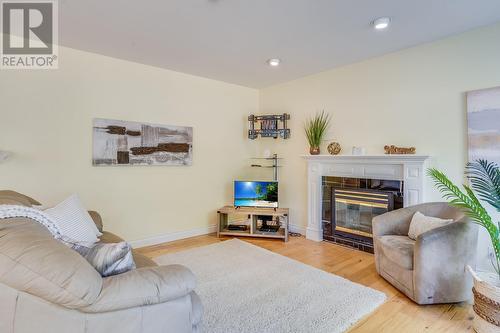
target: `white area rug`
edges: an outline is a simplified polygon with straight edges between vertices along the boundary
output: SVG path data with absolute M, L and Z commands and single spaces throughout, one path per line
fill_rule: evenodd
M 203 333 L 224 333 L 305 332 L 310 333 L 331 332 L 344 332 L 361 318 L 374 310 L 386 300 L 385 294 L 272 252 L 236 239 L 226 241 L 185 251 L 161 256 L 155 259 L 160 264 L 181 264 L 190 268 L 198 278 L 198 285 L 196 290 L 204 304 Z

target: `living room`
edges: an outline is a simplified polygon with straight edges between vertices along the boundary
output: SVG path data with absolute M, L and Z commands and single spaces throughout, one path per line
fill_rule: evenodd
M 500 4 L 496 1 L 285 1 L 155 1 L 145 4 L 128 1 L 64 1 L 2 1 L 2 60 L 0 68 L 0 302 L 0 332 L 468 332 L 498 332 L 500 328 L 499 236 L 500 184 Z

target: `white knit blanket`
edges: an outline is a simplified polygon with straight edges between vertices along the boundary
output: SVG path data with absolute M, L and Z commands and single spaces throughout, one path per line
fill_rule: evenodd
M 55 238 L 62 241 L 65 238 L 61 233 L 59 229 L 50 216 L 41 210 L 29 207 L 18 205 L 0 205 L 0 219 L 15 218 L 28 218 L 41 224 L 47 228 L 53 236 Z

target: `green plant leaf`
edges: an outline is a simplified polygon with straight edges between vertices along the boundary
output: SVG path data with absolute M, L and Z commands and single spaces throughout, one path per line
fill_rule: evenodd
M 500 170 L 497 164 L 480 159 L 476 161 L 468 163 L 466 169 L 466 174 L 471 183 L 472 187 L 477 193 L 480 198 L 492 206 L 498 211 L 500 211 Z
M 485 228 L 490 236 L 495 253 L 496 263 L 491 263 L 500 277 L 500 223 L 494 224 L 491 217 L 481 203 L 469 186 L 463 185 L 465 193 L 457 186 L 452 183 L 444 173 L 436 169 L 428 169 L 427 173 L 434 181 L 436 187 L 442 194 L 445 199 L 449 200 L 450 204 L 456 207 L 463 209 L 465 213 L 469 216 L 471 220 Z M 490 176 L 486 173 L 486 177 Z
M 315 115 L 315 116 L 309 119 L 305 123 L 304 128 L 307 139 L 311 147 L 319 147 L 324 136 L 329 126 L 330 122 L 330 115 L 325 113 L 324 110 Z

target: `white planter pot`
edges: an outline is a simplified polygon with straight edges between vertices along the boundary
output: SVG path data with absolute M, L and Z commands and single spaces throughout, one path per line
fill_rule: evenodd
M 474 310 L 475 314 L 473 324 L 474 330 L 478 333 L 496 333 L 500 332 L 500 280 L 497 274 L 486 272 L 475 272 L 471 267 L 467 267 L 474 279 L 474 286 L 473 290 L 474 296 Z

